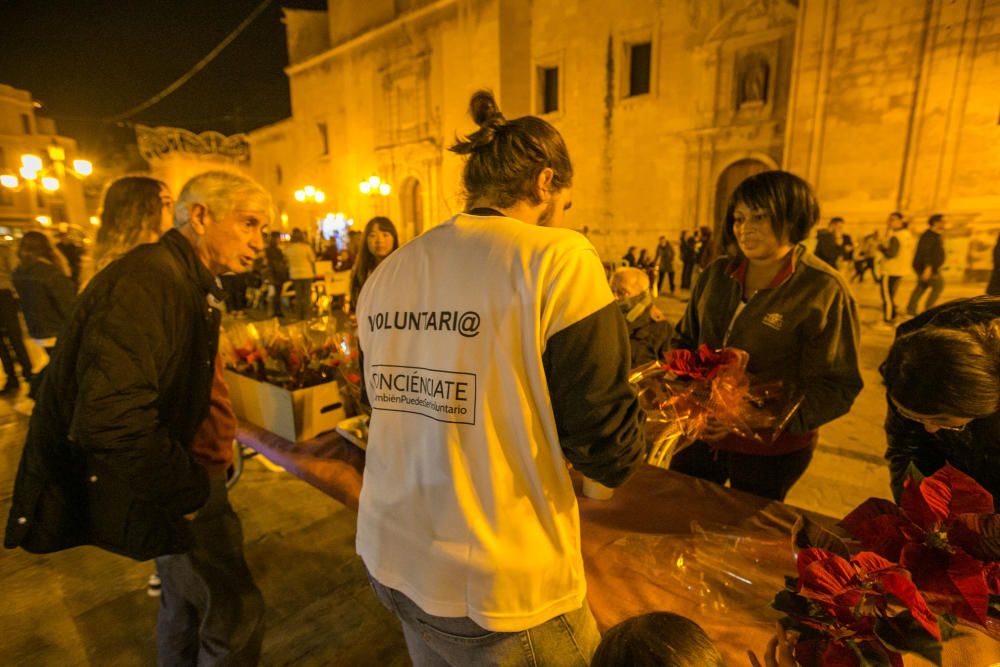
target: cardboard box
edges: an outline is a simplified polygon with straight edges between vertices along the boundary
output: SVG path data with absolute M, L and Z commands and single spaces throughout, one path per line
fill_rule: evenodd
M 264 382 L 260 382 L 227 369 L 225 373 L 234 410 L 238 417 L 290 441 L 308 440 L 322 433 L 333 430 L 346 416 L 338 384 L 331 382 L 293 391 Z

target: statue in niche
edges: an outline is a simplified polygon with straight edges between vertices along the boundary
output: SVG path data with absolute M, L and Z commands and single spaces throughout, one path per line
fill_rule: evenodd
M 761 107 L 767 102 L 767 92 L 769 73 L 769 65 L 766 59 L 759 55 L 754 55 L 745 59 L 738 82 L 737 97 L 737 110 L 746 107 Z

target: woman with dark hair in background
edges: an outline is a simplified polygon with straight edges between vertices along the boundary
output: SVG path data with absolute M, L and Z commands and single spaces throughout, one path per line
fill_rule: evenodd
M 14 267 L 13 250 L 10 244 L 2 243 L 0 247 L 0 356 L 6 378 L 2 393 L 6 394 L 16 392 L 21 387 L 14 364 L 15 355 L 25 382 L 30 382 L 32 375 L 32 362 L 23 341 L 22 329 L 18 304 L 14 294 L 11 276 Z
M 76 297 L 76 290 L 66 260 L 55 250 L 48 237 L 41 232 L 31 231 L 24 234 L 18 249 L 19 266 L 12 273 L 12 282 L 19 296 L 29 334 L 50 356 L 54 353 L 57 338 L 70 314 Z M 39 374 L 33 377 L 30 398 L 37 392 Z
M 377 216 L 368 222 L 364 231 L 360 251 L 352 269 L 350 285 L 350 311 L 355 313 L 357 306 L 357 300 L 362 287 L 370 275 L 381 262 L 399 247 L 397 230 L 389 218 L 382 216 Z
M 697 261 L 697 243 L 698 231 L 690 232 L 682 231 L 680 239 L 680 250 L 682 265 L 682 271 L 680 289 L 690 289 L 694 267 Z
M 971 477 L 993 495 L 995 505 L 1000 512 L 1000 297 L 983 296 L 949 302 L 929 310 L 899 326 L 895 340 L 880 370 L 886 386 L 888 408 L 886 427 L 888 445 L 886 456 L 890 467 L 892 492 L 899 499 L 908 468 L 912 463 L 926 477 L 948 463 Z
M 723 242 L 736 244 L 739 256 L 719 258 L 700 274 L 684 316 L 677 326 L 672 347 L 695 350 L 703 343 L 711 348 L 736 347 L 749 353 L 748 371 L 762 382 L 783 381 L 786 392 L 802 392 L 802 402 L 783 433 L 767 447 L 711 424 L 701 440 L 675 456 L 670 469 L 724 484 L 728 480 L 733 488 L 781 501 L 812 459 L 820 426 L 848 412 L 862 385 L 858 362 L 859 328 L 856 304 L 842 276 L 800 245 L 819 218 L 819 207 L 809 184 L 788 172 L 770 171 L 746 178 L 732 194 L 725 219 Z
M 157 241 L 173 224 L 173 198 L 166 184 L 156 179 L 144 176 L 126 176 L 113 181 L 105 191 L 100 216 L 101 224 L 97 233 L 94 257 L 94 270 L 95 274 L 119 257 L 138 245 Z

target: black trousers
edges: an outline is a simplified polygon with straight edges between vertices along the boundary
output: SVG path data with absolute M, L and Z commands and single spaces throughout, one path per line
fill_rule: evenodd
M 694 263 L 689 263 L 685 262 L 682 267 L 681 284 L 681 289 L 690 289 L 691 285 L 692 275 L 694 267 Z
M 766 456 L 719 450 L 713 450 L 708 443 L 699 441 L 675 455 L 670 465 L 670 470 L 705 479 L 721 485 L 729 481 L 732 488 L 767 498 L 782 501 L 796 481 L 804 474 L 813 456 L 815 445 L 786 454 Z
M 14 365 L 15 357 L 21 368 L 21 376 L 26 380 L 30 379 L 32 372 L 32 364 L 26 348 L 24 344 L 17 303 L 11 289 L 0 289 L 0 359 L 8 382 L 17 381 L 17 373 Z
M 156 567 L 162 583 L 157 629 L 158 662 L 161 667 L 199 666 L 253 666 L 259 662 L 264 631 L 264 601 L 244 558 L 241 522 L 229 503 L 224 477 L 212 477 L 210 498 L 193 520 L 194 546 L 189 553 L 156 558 Z
M 895 302 L 895 298 L 902 276 L 897 276 L 883 275 L 880 282 L 880 291 L 883 307 L 883 318 L 885 322 L 890 323 L 897 317 L 897 308 Z

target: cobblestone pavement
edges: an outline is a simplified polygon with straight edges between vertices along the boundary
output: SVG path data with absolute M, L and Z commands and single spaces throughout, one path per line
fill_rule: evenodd
M 865 386 L 849 413 L 822 428 L 816 454 L 807 472 L 791 491 L 787 499 L 789 504 L 837 517 L 842 516 L 869 497 L 890 497 L 888 468 L 883 458 L 886 444 L 882 423 L 885 415 L 885 398 L 877 368 L 884 359 L 893 337 L 893 329 L 881 325 L 881 303 L 878 287 L 869 279 L 863 284 L 850 284 L 859 305 L 859 317 L 861 321 L 861 368 Z M 946 285 L 941 301 L 984 294 L 984 283 L 953 283 Z M 680 317 L 686 305 L 687 292 L 680 292 L 676 295 L 661 296 L 656 303 L 675 321 Z M 897 305 L 905 306 L 915 283 L 912 279 L 904 278 L 897 295 Z

